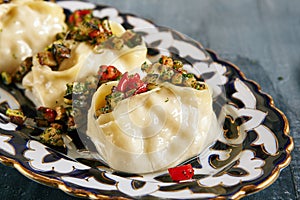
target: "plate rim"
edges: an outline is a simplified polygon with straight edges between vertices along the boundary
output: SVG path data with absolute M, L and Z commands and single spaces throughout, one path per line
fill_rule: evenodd
M 204 48 L 215 57 L 217 61 L 220 61 L 228 64 L 236 70 L 239 74 L 240 78 L 242 78 L 244 83 L 244 81 L 246 81 L 258 88 L 257 89 L 257 93 L 264 95 L 268 99 L 270 103 L 268 105 L 277 112 L 279 113 L 282 118 L 284 122 L 284 127 L 282 131 L 283 131 L 284 135 L 288 137 L 290 142 L 289 144 L 285 149 L 287 156 L 285 160 L 274 168 L 271 176 L 266 180 L 254 188 L 246 186 L 240 189 L 240 191 L 236 193 L 236 198 L 233 194 L 234 199 L 239 199 L 244 197 L 250 194 L 253 194 L 258 192 L 266 188 L 275 182 L 278 178 L 282 170 L 287 167 L 290 163 L 292 158 L 291 154 L 294 148 L 294 142 L 293 138 L 290 134 L 290 129 L 289 122 L 285 114 L 277 107 L 276 106 L 273 97 L 269 94 L 263 91 L 261 88 L 260 84 L 255 81 L 251 79 L 248 79 L 238 66 L 231 62 L 227 60 L 220 58 L 220 56 L 213 50 L 208 48 Z M 244 188 L 245 190 L 242 189 Z
M 278 108 L 275 105 L 273 98 L 268 94 L 262 91 L 260 85 L 256 82 L 247 78 L 238 66 L 226 60 L 220 58 L 218 54 L 214 51 L 210 49 L 206 48 L 207 51 L 215 56 L 217 60 L 225 63 L 235 68 L 235 69 L 244 80 L 247 81 L 257 87 L 259 93 L 265 95 L 270 101 L 269 106 L 280 114 L 285 124 L 283 132 L 289 139 L 290 143 L 285 150 L 287 154 L 287 159 L 284 160 L 284 162 L 276 166 L 273 170 L 272 176 L 270 176 L 267 180 L 256 186 L 251 186 L 247 185 L 243 187 L 231 197 L 234 199 L 239 199 L 251 194 L 258 192 L 266 188 L 276 181 L 280 174 L 281 170 L 288 166 L 290 163 L 292 158 L 291 153 L 294 147 L 293 139 L 290 134 L 289 127 L 289 123 L 287 118 L 283 112 Z M 16 160 L 0 155 L 0 162 L 5 165 L 12 166 L 20 172 L 20 173 L 28 178 L 41 184 L 59 189 L 67 194 L 79 197 L 99 198 L 106 199 L 112 199 L 108 196 L 93 193 L 86 190 L 76 189 L 68 186 L 62 181 L 52 178 L 47 177 L 29 170 Z M 115 197 L 118 199 L 129 199 L 124 197 Z M 226 197 L 224 196 L 218 196 L 221 197 Z
M 239 199 L 244 197 L 250 194 L 256 193 L 266 188 L 272 184 L 277 180 L 279 176 L 281 171 L 290 164 L 292 157 L 291 153 L 294 148 L 294 142 L 292 137 L 290 134 L 289 122 L 285 114 L 276 106 L 272 96 L 262 90 L 260 85 L 256 82 L 254 80 L 248 79 L 238 66 L 234 64 L 227 60 L 223 59 L 213 50 L 208 48 L 204 48 L 207 52 L 215 57 L 214 61 L 219 62 L 225 63 L 235 69 L 238 73 L 243 82 L 246 81 L 257 88 L 257 93 L 264 95 L 268 100 L 268 106 L 274 110 L 279 113 L 284 123 L 283 131 L 284 135 L 288 137 L 289 143 L 284 150 L 286 154 L 286 159 L 281 163 L 276 165 L 272 171 L 272 174 L 266 180 L 261 183 L 257 185 L 247 185 L 242 187 L 241 189 L 231 196 L 234 199 Z M 67 185 L 62 181 L 39 174 L 33 171 L 29 170 L 18 161 L 14 159 L 7 157 L 3 155 L 0 155 L 0 162 L 5 165 L 13 167 L 18 170 L 21 174 L 30 179 L 44 185 L 59 189 L 67 194 L 72 195 L 78 197 L 82 197 L 107 199 L 111 199 L 111 197 L 105 195 L 93 193 L 86 190 L 73 188 Z M 114 7 L 102 4 L 89 2 L 93 4 L 105 8 L 113 8 L 117 10 L 121 15 L 128 15 L 136 17 L 147 21 L 156 26 L 158 26 L 150 20 L 138 16 L 134 14 L 120 12 L 119 9 L 114 8 Z M 124 197 L 113 197 L 113 199 L 129 199 Z M 216 197 L 219 198 L 224 198 L 228 197 L 223 195 Z M 202 47 L 202 43 L 198 43 L 201 47 Z M 81 2 L 87 2 L 89 1 L 78 1 Z

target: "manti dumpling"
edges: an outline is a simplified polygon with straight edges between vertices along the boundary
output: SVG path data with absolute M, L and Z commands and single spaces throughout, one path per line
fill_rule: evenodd
M 60 64 L 59 68 L 56 72 L 46 65 L 42 65 L 38 62 L 36 57 L 33 58 L 33 66 L 31 71 L 24 78 L 22 83 L 26 90 L 26 95 L 30 97 L 34 102 L 38 106 L 54 107 L 63 104 L 63 98 L 66 88 L 66 84 L 77 80 L 81 80 L 91 75 L 95 75 L 100 65 L 113 65 L 118 68 L 119 71 L 123 72 L 128 71 L 140 66 L 146 59 L 147 49 L 144 43 L 133 48 L 125 46 L 119 50 L 103 48 L 101 53 L 95 53 L 94 48 L 86 43 L 84 42 L 78 42 L 72 41 L 69 47 L 71 50 L 71 57 L 65 60 Z M 120 36 L 125 33 L 125 29 L 118 23 L 110 21 L 110 25 L 113 35 Z
M 22 0 L 17 1 L 12 1 L 11 3 L 1 4 L 0 7 L 0 53 L 1 57 L 0 62 L 0 72 L 5 71 L 12 74 L 17 68 L 21 62 L 23 60 L 27 57 L 31 56 L 42 50 L 55 39 L 56 34 L 63 31 L 66 27 L 65 20 L 65 16 L 63 12 L 63 9 L 56 4 L 44 1 Z
M 112 87 L 117 85 L 117 82 L 110 82 L 100 86 L 94 95 L 92 100 L 92 104 L 88 114 L 88 129 L 87 134 L 95 146 L 98 152 L 98 158 L 104 160 L 111 167 L 116 170 L 132 173 L 148 173 L 156 171 L 163 170 L 181 163 L 198 154 L 215 140 L 220 132 L 217 120 L 212 108 L 212 97 L 208 87 L 202 90 L 198 90 L 188 87 L 177 86 L 167 82 L 161 84 L 155 89 L 124 99 L 118 103 L 111 113 L 100 114 L 98 118 L 96 117 L 96 111 L 105 105 L 105 98 L 111 91 Z

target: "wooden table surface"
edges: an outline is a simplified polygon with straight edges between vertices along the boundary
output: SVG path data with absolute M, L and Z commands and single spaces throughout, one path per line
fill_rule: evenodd
M 233 0 L 229 1 L 215 0 L 150 0 L 146 1 L 134 0 L 113 1 L 93 0 L 92 2 L 108 5 L 118 8 L 121 12 L 133 13 L 141 17 L 149 19 L 157 24 L 175 29 L 202 43 L 204 47 L 216 51 L 220 57 L 237 65 L 245 73 L 246 77 L 255 81 L 260 84 L 263 91 L 271 95 L 274 99 L 276 106 L 285 113 L 289 120 L 290 126 L 290 133 L 294 139 L 295 147 L 293 152 L 291 164 L 281 172 L 280 177 L 270 186 L 262 191 L 244 198 L 245 200 L 264 199 L 300 199 L 300 128 L 300 20 L 300 1 L 294 0 L 283 1 L 279 0 L 263 0 L 259 1 L 247 0 Z M 0 183 L 1 199 L 50 199 L 61 200 L 76 199 L 59 190 L 38 184 L 28 179 L 12 168 L 0 164 Z

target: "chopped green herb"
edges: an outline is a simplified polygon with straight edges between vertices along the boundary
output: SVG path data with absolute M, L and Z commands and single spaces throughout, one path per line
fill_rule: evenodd
M 40 135 L 40 139 L 43 143 L 55 146 L 63 146 L 64 144 L 61 132 L 61 130 L 56 127 L 50 127 L 46 129 L 45 129 L 43 133 Z
M 177 70 L 183 67 L 183 63 L 179 60 L 174 60 L 173 63 L 174 64 L 173 67 L 176 71 Z

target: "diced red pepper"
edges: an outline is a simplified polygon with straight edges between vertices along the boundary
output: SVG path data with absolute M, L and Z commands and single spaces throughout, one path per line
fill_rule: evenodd
M 72 24 L 74 23 L 74 15 L 70 15 L 69 19 L 68 20 L 69 23 Z
M 173 168 L 169 168 L 168 170 L 171 177 L 173 181 L 178 181 L 187 180 L 191 179 L 194 175 L 194 171 L 191 164 L 187 164 L 187 165 L 178 166 Z
M 74 25 L 78 25 L 81 21 L 82 23 L 83 19 L 86 15 L 90 15 L 92 14 L 92 10 L 86 9 L 82 10 L 78 10 L 74 11 L 75 12 L 71 14 L 68 20 L 69 24 Z
M 130 78 L 134 81 L 136 81 L 140 80 L 140 75 L 137 73 L 133 75 L 134 76 Z
M 121 76 L 121 72 L 116 68 L 113 66 L 109 66 L 104 65 L 100 66 L 98 73 L 99 77 L 101 81 L 111 81 L 115 80 Z
M 143 82 L 144 81 L 140 80 L 140 76 L 137 72 L 135 75 L 129 77 L 129 82 L 127 88 L 127 90 L 136 89 L 140 87 L 143 83 Z
M 99 36 L 100 34 L 100 30 L 94 30 L 90 32 L 89 35 L 90 38 L 95 38 Z
M 116 89 L 118 90 L 116 91 L 125 92 L 126 92 L 127 87 L 129 80 L 128 76 L 128 72 L 124 73 L 119 82 Z
M 57 115 L 56 111 L 53 109 L 45 107 L 39 107 L 38 110 L 39 111 L 42 113 L 43 118 L 47 120 L 49 122 L 54 122 Z
M 140 78 L 140 75 L 137 73 L 132 76 L 128 76 L 128 72 L 124 73 L 119 82 L 116 88 L 117 91 L 125 93 L 128 91 L 133 90 L 135 90 L 133 94 L 133 95 L 148 91 L 147 84 L 143 82 Z
M 134 95 L 142 93 L 148 91 L 147 84 L 148 83 L 144 83 L 135 91 Z
M 77 10 L 73 13 L 76 15 L 81 16 L 87 15 L 92 13 L 92 10 L 88 9 L 84 9 L 82 10 Z
M 131 80 L 133 79 L 128 79 L 128 85 L 127 83 L 125 91 L 128 91 L 129 90 L 138 88 L 138 82 L 136 81 Z

